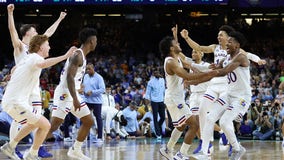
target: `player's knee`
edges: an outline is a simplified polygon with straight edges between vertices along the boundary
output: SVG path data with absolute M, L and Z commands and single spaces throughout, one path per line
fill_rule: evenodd
M 90 128 L 94 125 L 94 121 L 92 117 L 91 116 L 87 116 L 82 118 L 81 117 L 81 121 L 83 125 Z
M 206 119 L 206 123 L 213 124 L 217 121 L 211 116 L 207 116 Z
M 231 120 L 227 118 L 223 117 L 219 120 L 219 124 L 222 129 L 228 127 L 228 122 L 229 124 Z
M 43 130 L 48 131 L 50 130 L 51 126 L 50 122 L 46 119 L 44 118 L 43 117 L 40 121 L 39 126 L 39 128 Z
M 52 124 L 48 123 L 46 125 L 46 129 L 48 132 L 51 128 L 51 125 Z
M 196 121 L 196 116 L 191 116 L 193 117 L 190 117 L 189 121 L 189 125 L 192 130 L 198 130 L 199 124 L 197 120 Z

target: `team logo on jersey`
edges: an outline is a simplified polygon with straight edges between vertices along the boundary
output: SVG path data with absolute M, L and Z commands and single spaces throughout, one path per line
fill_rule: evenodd
M 183 107 L 182 103 L 181 105 L 180 103 L 177 107 L 178 109 L 182 109 Z
M 240 105 L 244 107 L 246 106 L 246 103 L 244 99 L 240 99 Z
M 67 94 L 63 94 L 60 96 L 60 100 L 65 100 L 67 98 Z

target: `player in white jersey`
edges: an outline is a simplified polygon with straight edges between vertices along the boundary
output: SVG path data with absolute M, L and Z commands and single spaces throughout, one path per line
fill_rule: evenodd
M 24 160 L 39 160 L 38 151 L 40 146 L 44 140 L 48 131 L 50 127 L 50 123 L 45 117 L 40 114 L 33 114 L 33 108 L 29 101 L 30 96 L 33 94 L 33 90 L 38 83 L 42 68 L 47 68 L 58 63 L 59 62 L 64 60 L 70 56 L 76 48 L 72 47 L 65 55 L 53 58 L 43 59 L 49 56 L 49 52 L 50 48 L 48 41 L 48 37 L 44 35 L 36 35 L 31 39 L 29 51 L 31 53 L 24 57 L 19 63 L 15 69 L 8 84 L 2 100 L 3 110 L 7 112 L 11 117 L 19 123 L 27 122 L 20 130 L 16 137 L 12 139 L 7 143 L 1 147 L 1 151 L 8 156 L 13 159 L 20 159 L 14 153 L 16 145 L 20 142 L 20 140 L 30 133 L 34 130 L 36 130 L 35 133 L 33 143 L 29 151 L 24 154 Z
M 12 44 L 14 49 L 14 56 L 15 64 L 17 65 L 28 53 L 29 46 L 28 45 L 32 37 L 38 34 L 36 30 L 35 25 L 31 24 L 26 24 L 22 25 L 20 29 L 20 33 L 22 37 L 22 40 L 19 38 L 14 22 L 13 12 L 15 8 L 14 4 L 10 4 L 7 6 L 8 16 L 8 26 L 11 37 Z M 42 106 L 41 98 L 40 93 L 40 88 L 39 81 L 38 83 L 34 89 L 33 92 L 30 97 L 30 102 L 34 108 L 34 113 L 37 114 L 41 114 Z M 45 35 L 49 37 L 53 35 L 61 21 L 65 18 L 66 14 L 65 12 L 61 12 L 60 16 L 59 17 L 55 22 L 55 23 L 48 28 L 44 34 Z M 11 123 L 10 132 L 10 138 L 12 139 L 16 136 L 21 125 L 14 121 Z M 39 152 L 39 156 L 43 158 L 53 157 L 51 156 L 53 155 L 45 151 L 43 147 L 41 147 Z M 22 156 L 18 151 L 17 154 L 19 154 L 20 158 L 22 158 Z
M 91 115 L 88 107 L 80 95 L 79 91 L 81 88 L 81 84 L 83 77 L 85 73 L 86 65 L 86 57 L 90 52 L 95 50 L 97 43 L 97 33 L 95 29 L 91 28 L 83 28 L 79 34 L 79 39 L 82 46 L 75 52 L 76 53 L 67 60 L 61 74 L 60 81 L 59 85 L 56 87 L 54 97 L 54 103 L 51 120 L 51 128 L 48 134 L 47 138 L 52 137 L 52 133 L 63 123 L 64 119 L 68 112 L 70 112 L 78 118 L 79 118 L 82 123 L 78 132 L 77 137 L 73 146 L 69 148 L 67 155 L 72 158 L 88 160 L 91 159 L 83 154 L 81 148 L 84 141 L 88 135 L 91 127 L 94 123 L 94 121 Z
M 208 138 L 213 131 L 213 126 L 215 122 L 219 119 L 220 126 L 223 130 L 232 146 L 233 150 L 230 160 L 239 160 L 245 152 L 245 148 L 241 146 L 237 140 L 234 130 L 233 121 L 238 117 L 243 115 L 247 110 L 250 104 L 251 100 L 251 96 L 250 75 L 249 67 L 250 63 L 246 55 L 242 53 L 240 48 L 243 44 L 245 40 L 244 36 L 239 32 L 230 32 L 229 37 L 227 45 L 227 51 L 229 54 L 225 60 L 225 61 L 220 63 L 220 66 L 224 69 L 218 69 L 218 76 L 222 76 L 227 75 L 228 79 L 228 86 L 227 90 L 224 95 L 220 96 L 220 100 L 214 103 L 214 109 L 208 114 L 206 122 L 204 128 L 204 133 L 209 133 L 203 136 L 204 140 L 202 146 L 202 152 L 195 155 L 195 158 L 202 159 L 207 159 L 207 155 L 205 149 L 208 148 Z
M 171 116 L 174 127 L 176 127 L 178 132 L 180 133 L 184 130 L 186 126 L 190 126 L 190 127 L 185 136 L 184 141 L 180 149 L 173 158 L 180 159 L 189 158 L 187 153 L 198 129 L 198 125 L 195 116 L 191 112 L 189 108 L 185 103 L 184 94 L 184 81 L 188 81 L 197 79 L 204 81 L 211 79 L 216 73 L 212 71 L 204 73 L 189 73 L 185 70 L 181 60 L 179 56 L 181 49 L 178 42 L 172 37 L 166 37 L 160 42 L 159 47 L 162 54 L 169 55 L 165 59 L 164 66 L 167 88 L 165 94 L 165 103 L 168 109 Z M 176 132 L 172 132 L 170 141 L 165 148 L 160 148 L 160 153 L 168 159 L 172 159 L 173 145 L 174 147 L 175 143 L 180 136 L 180 134 L 176 134 Z
M 189 102 L 190 110 L 191 110 L 193 114 L 198 116 L 198 122 L 200 121 L 204 121 L 204 119 L 200 119 L 199 116 L 200 112 L 199 111 L 199 107 L 203 99 L 203 96 L 207 89 L 209 85 L 209 82 L 204 82 L 197 85 L 190 85 L 190 88 L 191 94 L 189 98 Z M 194 50 L 192 52 L 192 60 L 194 61 L 191 65 L 199 70 L 199 71 L 204 72 L 211 70 L 209 69 L 210 63 L 209 63 L 202 61 L 203 54 L 202 52 L 198 52 Z M 227 140 L 225 135 L 218 125 L 216 124 L 215 123 L 214 130 L 219 132 L 222 140 L 224 144 L 225 142 L 227 145 Z M 197 134 L 199 139 L 199 144 L 197 148 L 193 151 L 194 154 L 199 152 L 201 148 L 202 142 L 202 141 L 200 138 L 200 132 L 199 130 Z M 210 142 L 209 151 L 207 151 L 211 154 L 213 150 L 213 147 L 211 143 Z M 205 108 L 208 110 L 201 110 L 206 113 L 200 113 L 202 114 L 206 114 L 211 111 L 209 109 L 209 107 Z

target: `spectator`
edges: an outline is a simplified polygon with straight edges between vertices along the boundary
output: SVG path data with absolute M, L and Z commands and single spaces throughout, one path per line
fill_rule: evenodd
M 154 75 L 150 80 L 147 85 L 145 97 L 147 100 L 151 101 L 151 103 L 153 114 L 153 118 L 156 136 L 158 140 L 162 138 L 162 124 L 164 123 L 165 119 L 165 106 L 164 102 L 165 90 L 165 81 L 160 74 L 160 73 L 157 69 L 155 72 L 154 70 Z M 160 118 L 158 121 L 158 114 Z
M 257 129 L 253 131 L 254 140 L 255 139 L 266 140 L 270 139 L 273 135 L 274 134 L 273 123 L 272 119 L 269 116 L 267 112 L 261 112 L 255 122 L 256 126 L 257 124 Z
M 99 74 L 100 73 L 95 72 L 93 64 L 89 63 L 86 67 L 86 73 L 83 80 L 84 92 L 86 103 L 87 105 L 93 113 L 96 118 L 97 126 L 97 133 L 98 131 L 97 139 L 93 142 L 102 142 L 103 130 L 101 113 L 102 107 L 102 101 L 103 103 L 102 95 L 105 91 L 105 86 L 103 77 Z
M 119 140 L 121 135 L 124 138 L 126 138 L 128 135 L 126 131 L 125 132 L 124 127 L 127 123 L 127 121 L 122 114 L 122 110 L 121 112 L 119 106 L 113 107 L 109 107 L 105 106 L 103 107 L 102 108 L 102 116 L 105 121 L 105 125 L 106 135 L 106 140 L 110 140 L 112 139 L 111 132 L 111 128 L 115 128 L 114 129 L 116 133 L 116 139 Z
M 123 107 L 127 107 L 132 100 L 132 95 L 131 95 L 129 90 L 127 88 L 124 92 L 123 99 Z
M 131 102 L 130 101 L 129 106 L 128 106 L 123 110 L 123 114 L 125 118 L 127 121 L 127 125 L 125 126 L 125 130 L 126 130 L 130 137 L 131 138 L 137 137 L 141 135 L 141 133 L 139 127 L 137 118 L 138 114 L 136 110 L 137 104 L 135 102 Z
M 103 99 L 102 104 L 102 108 L 105 107 L 110 107 L 115 108 L 115 100 L 113 96 L 112 94 L 111 96 L 111 87 L 110 85 L 106 85 L 106 89 L 105 93 L 102 94 L 102 101 Z
M 42 107 L 44 111 L 44 114 L 43 114 L 49 121 L 50 119 L 50 115 L 49 104 L 51 97 L 50 93 L 47 88 L 47 86 L 42 86 L 41 95 L 42 103 Z

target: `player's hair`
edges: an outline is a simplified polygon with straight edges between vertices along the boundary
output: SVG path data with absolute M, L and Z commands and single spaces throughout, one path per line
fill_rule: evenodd
M 222 25 L 219 29 L 219 31 L 223 31 L 227 33 L 229 36 L 229 32 L 230 33 L 234 31 L 236 30 L 232 27 L 228 25 Z
M 83 44 L 87 42 L 91 36 L 97 36 L 97 32 L 96 29 L 87 27 L 85 28 L 83 28 L 79 33 L 79 40 L 81 44 Z
M 246 39 L 244 35 L 240 32 L 236 31 L 232 32 L 228 35 L 233 38 L 239 43 L 241 48 L 245 45 L 247 40 Z
M 175 39 L 172 37 L 168 36 L 164 38 L 160 41 L 159 45 L 159 49 L 162 54 L 167 55 L 170 53 L 170 48 L 172 45 L 172 41 Z
M 37 35 L 33 37 L 32 38 L 29 44 L 29 53 L 35 53 L 39 51 L 40 47 L 44 42 L 49 40 L 48 36 L 44 35 Z
M 34 24 L 23 24 L 20 28 L 20 34 L 22 37 L 25 36 L 26 32 L 28 32 L 31 28 L 35 28 L 36 30 L 36 25 Z

